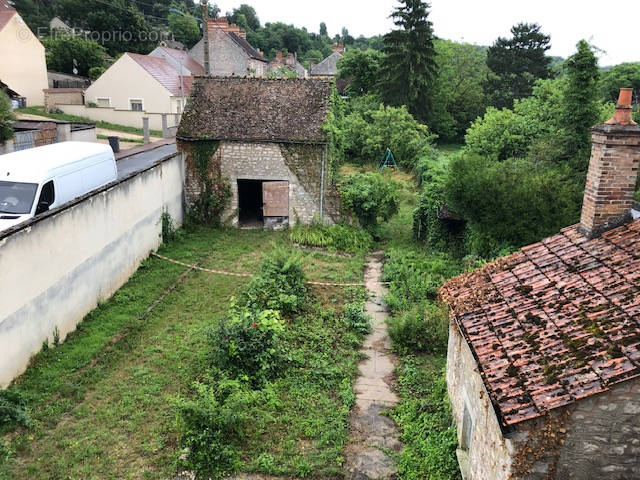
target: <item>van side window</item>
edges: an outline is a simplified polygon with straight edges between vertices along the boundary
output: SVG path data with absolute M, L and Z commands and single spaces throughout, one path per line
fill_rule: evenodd
M 37 215 L 48 211 L 49 207 L 54 203 L 55 199 L 55 190 L 53 181 L 48 181 L 42 188 L 39 200 L 37 206 L 35 214 Z

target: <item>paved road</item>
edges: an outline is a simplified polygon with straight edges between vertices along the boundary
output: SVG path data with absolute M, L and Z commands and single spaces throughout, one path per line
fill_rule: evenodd
M 164 145 L 154 149 L 139 153 L 129 157 L 117 161 L 118 174 L 118 178 L 122 178 L 136 171 L 146 168 L 159 160 L 169 155 L 177 152 L 177 148 L 175 143 Z

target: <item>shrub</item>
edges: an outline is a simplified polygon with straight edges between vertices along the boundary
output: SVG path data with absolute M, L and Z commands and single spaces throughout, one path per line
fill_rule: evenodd
M 257 274 L 243 291 L 238 304 L 250 306 L 259 310 L 268 309 L 280 311 L 284 315 L 289 315 L 299 310 L 302 306 L 306 297 L 305 275 L 302 269 L 302 262 L 299 254 L 290 252 L 282 248 L 278 248 L 263 261 Z
M 360 302 L 345 304 L 345 308 L 342 316 L 342 320 L 349 329 L 363 335 L 369 334 L 372 328 L 370 316 L 365 313 L 364 308 L 364 304 Z
M 396 250 L 391 250 L 388 254 L 388 259 L 384 269 L 384 279 L 391 282 L 389 294 L 386 298 L 386 303 L 394 314 L 404 310 L 410 310 L 414 304 L 419 304 L 425 300 L 436 300 L 439 289 L 446 279 L 460 273 L 461 269 L 459 264 L 448 255 L 443 253 L 426 254 L 421 252 L 416 252 Z
M 339 184 L 339 192 L 343 205 L 357 217 L 362 227 L 371 232 L 375 232 L 378 226 L 379 219 L 387 220 L 398 211 L 398 193 L 399 187 L 395 181 L 385 179 L 382 175 L 375 173 L 355 173 L 345 177 Z
M 389 320 L 389 334 L 394 343 L 394 347 L 403 352 L 435 353 L 446 353 L 448 334 L 448 318 L 445 312 L 433 302 L 423 302 L 420 306 L 415 308 Z
M 0 432 L 19 426 L 29 426 L 31 421 L 26 408 L 26 400 L 17 392 L 9 389 L 7 390 L 0 390 Z
M 584 185 L 575 179 L 567 168 L 539 165 L 526 160 L 509 160 L 501 162 L 473 155 L 465 154 L 453 159 L 450 165 L 445 188 L 447 205 L 467 220 L 471 234 L 470 253 L 488 257 L 494 256 L 501 246 L 519 247 L 535 242 L 548 235 L 555 233 L 565 226 L 573 224 L 578 221 Z
M 228 473 L 236 471 L 241 466 L 240 446 L 244 433 L 245 425 L 249 419 L 248 410 L 256 400 L 257 394 L 248 390 L 238 381 L 223 380 L 215 388 L 207 384 L 195 383 L 193 398 L 177 400 L 177 409 L 183 425 L 182 445 L 187 450 L 184 467 L 196 472 L 198 477 L 220 479 Z
M 280 336 L 285 328 L 278 311 L 270 310 L 257 311 L 250 307 L 233 305 L 232 301 L 232 306 L 227 314 L 220 322 L 218 326 L 210 335 L 212 364 L 236 376 L 257 381 L 273 376 L 276 372 L 281 354 L 281 347 Z
M 12 123 L 15 118 L 11 109 L 9 97 L 3 92 L 5 91 L 0 90 L 0 143 L 4 142 L 13 138 L 14 134 Z
M 290 239 L 295 243 L 308 246 L 326 248 L 330 250 L 342 251 L 352 253 L 356 253 L 369 251 L 373 246 L 373 239 L 369 233 L 361 229 L 345 225 L 334 225 L 328 226 L 317 224 L 312 225 L 298 225 L 291 230 Z
M 404 106 L 398 108 L 381 105 L 376 109 L 353 112 L 344 118 L 344 138 L 345 154 L 348 161 L 362 165 L 377 165 L 387 148 L 391 149 L 399 166 L 408 170 L 413 169 L 423 151 L 431 147 L 431 143 L 435 136 L 431 134 L 427 126 L 417 122 Z

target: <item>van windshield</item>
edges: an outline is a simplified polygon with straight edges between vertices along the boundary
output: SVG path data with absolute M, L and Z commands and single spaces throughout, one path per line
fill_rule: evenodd
M 9 182 L 5 181 L 0 181 L 0 213 L 19 214 L 27 214 L 31 212 L 38 186 L 38 184 Z

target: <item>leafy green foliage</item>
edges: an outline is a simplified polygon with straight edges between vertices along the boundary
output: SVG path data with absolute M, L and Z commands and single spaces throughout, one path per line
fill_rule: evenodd
M 214 385 L 201 383 L 194 384 L 194 392 L 191 397 L 178 399 L 175 403 L 183 425 L 182 443 L 187 450 L 186 460 L 184 466 L 203 476 L 219 479 L 228 473 L 236 471 L 241 466 L 240 447 L 246 425 L 250 419 L 248 412 L 251 405 L 259 397 L 237 381 L 224 380 Z
M 591 134 L 590 129 L 598 122 L 600 115 L 600 104 L 598 90 L 599 75 L 598 61 L 592 48 L 584 39 L 577 44 L 577 52 L 566 61 L 567 79 L 567 86 L 564 96 L 563 126 L 565 131 L 565 152 L 567 156 L 573 157 L 580 152 L 584 152 L 581 158 L 585 159 L 584 163 L 576 168 L 586 171 L 586 160 L 589 156 L 591 144 Z
M 438 39 L 435 43 L 436 55 L 436 62 L 439 68 L 435 86 L 433 113 L 429 122 L 430 128 L 438 135 L 439 139 L 448 142 L 456 142 L 462 140 L 467 129 L 473 121 L 484 113 L 487 105 L 487 101 L 483 86 L 486 81 L 488 73 L 486 49 L 475 45 Z
M 364 302 L 346 303 L 342 317 L 342 320 L 349 330 L 353 331 L 361 335 L 369 334 L 372 328 L 371 319 L 364 311 Z
M 640 93 L 640 63 L 623 63 L 601 72 L 601 77 L 599 83 L 600 96 L 603 101 L 616 103 L 618 99 L 620 88 L 625 87 L 634 89 L 634 103 L 637 104 Z
M 542 165 L 519 159 L 497 162 L 489 158 L 468 154 L 463 154 L 452 160 L 445 186 L 447 205 L 468 221 L 468 247 L 471 253 L 490 258 L 504 247 L 518 247 L 535 242 L 578 220 L 582 200 L 583 186 L 577 183 L 568 169 Z
M 498 38 L 488 51 L 487 62 L 490 72 L 486 86 L 486 92 L 490 99 L 490 104 L 499 108 L 511 108 L 516 100 L 529 96 L 536 80 L 549 78 L 551 59 L 546 54 L 550 47 L 550 37 L 542 33 L 540 25 L 534 24 L 519 23 L 511 28 L 512 38 Z
M 447 314 L 434 303 L 426 302 L 421 305 L 392 318 L 389 322 L 389 334 L 394 343 L 394 349 L 403 352 L 417 352 L 442 354 L 446 353 L 449 325 Z
M 345 158 L 351 163 L 365 165 L 369 164 L 378 165 L 387 148 L 391 149 L 398 165 L 408 170 L 414 169 L 419 157 L 427 150 L 431 148 L 431 142 L 434 138 L 427 126 L 417 122 L 404 106 L 399 108 L 380 105 L 375 108 L 371 108 L 376 100 L 366 97 L 357 104 L 365 108 L 353 112 L 346 116 L 343 126 Z
M 369 233 L 361 229 L 346 225 L 338 224 L 329 226 L 318 224 L 310 225 L 298 225 L 293 228 L 290 233 L 290 238 L 292 242 L 302 245 L 314 247 L 326 248 L 331 251 L 339 251 L 351 253 L 368 252 L 373 246 L 373 239 Z
M 27 403 L 25 398 L 18 392 L 12 389 L 0 390 L 0 434 L 17 426 L 29 427 L 31 423 L 30 417 L 27 411 Z
M 405 446 L 399 458 L 398 468 L 400 478 L 408 480 L 457 480 L 461 478 L 456 458 L 457 438 L 456 429 L 451 418 L 451 408 L 448 399 L 444 368 L 438 368 L 421 359 L 408 356 L 404 358 L 399 380 L 402 402 L 391 414 L 394 419 L 402 428 L 402 440 Z
M 429 121 L 432 114 L 432 97 L 437 71 L 436 56 L 432 23 L 428 20 L 429 12 L 429 5 L 421 0 L 401 0 L 392 15 L 395 24 L 398 28 L 385 35 L 383 51 L 385 55 L 382 63 L 380 89 L 383 98 L 386 104 L 394 106 L 406 105 L 410 112 L 423 122 Z
M 384 56 L 381 52 L 371 49 L 367 50 L 353 49 L 349 49 L 345 54 L 338 62 L 339 73 L 338 79 L 348 79 L 347 93 L 351 96 L 358 96 L 373 93 L 375 93 L 379 79 L 381 66 Z
M 77 62 L 78 75 L 88 76 L 91 69 L 106 67 L 104 59 L 106 52 L 105 48 L 101 45 L 94 41 L 86 40 L 80 36 L 64 35 L 44 39 L 43 43 L 46 49 L 46 58 L 48 70 L 73 74 L 74 65 L 74 58 Z
M 0 90 L 0 143 L 13 138 L 14 134 L 12 123 L 15 119 L 15 116 L 12 111 L 10 101 L 8 97 L 4 92 L 5 91 Z
M 339 184 L 339 191 L 343 206 L 354 214 L 358 219 L 362 227 L 371 232 L 375 232 L 380 219 L 386 220 L 396 213 L 398 206 L 397 187 L 394 181 L 385 179 L 380 173 L 355 173 L 345 177 Z
M 386 253 L 388 258 L 384 268 L 384 279 L 391 282 L 390 290 L 385 300 L 394 315 L 412 309 L 414 305 L 419 305 L 423 302 L 436 300 L 438 291 L 446 279 L 460 273 L 460 266 L 449 255 L 442 253 L 430 253 L 407 251 L 399 249 L 394 249 Z
M 200 28 L 196 19 L 190 16 L 172 13 L 168 15 L 169 30 L 170 30 L 175 40 L 181 42 L 188 48 L 192 48 L 202 37 L 200 32 Z
M 268 309 L 280 311 L 285 316 L 295 313 L 303 306 L 306 296 L 305 275 L 302 268 L 302 264 L 300 255 L 282 248 L 276 248 L 261 264 L 258 272 L 243 291 L 239 301 L 240 305 L 247 305 L 259 309 Z
M 282 356 L 280 337 L 285 327 L 278 311 L 272 310 L 255 310 L 250 307 L 235 305 L 232 300 L 232 305 L 227 314 L 220 322 L 218 326 L 210 335 L 212 365 L 227 371 L 237 378 L 258 381 L 273 377 L 277 372 L 277 368 Z

